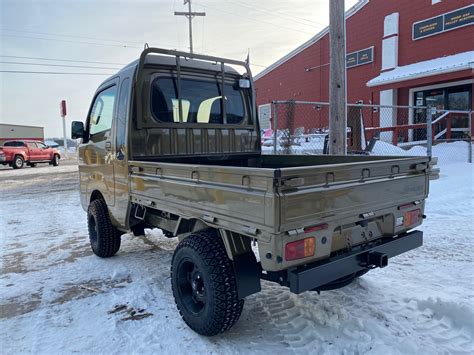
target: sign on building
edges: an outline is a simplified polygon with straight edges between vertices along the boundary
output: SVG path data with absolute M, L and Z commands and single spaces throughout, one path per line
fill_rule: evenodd
M 361 50 L 346 54 L 346 68 L 350 68 L 361 65 L 372 63 L 374 58 L 374 46 L 367 48 Z
M 271 104 L 264 104 L 258 106 L 258 114 L 260 126 L 260 129 L 270 129 L 271 127 L 271 121 L 270 123 L 271 117 Z
M 414 23 L 412 33 L 413 40 L 416 40 L 462 27 L 474 24 L 474 4 L 466 7 L 428 19 Z

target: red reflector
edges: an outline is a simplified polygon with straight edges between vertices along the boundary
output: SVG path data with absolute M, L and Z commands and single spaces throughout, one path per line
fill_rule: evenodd
M 307 238 L 293 242 L 287 243 L 285 247 L 285 257 L 287 261 L 299 259 L 315 255 L 314 252 L 315 241 L 314 237 L 309 237 L 311 238 Z
M 420 210 L 418 209 L 411 211 L 405 213 L 404 218 L 404 226 L 409 226 L 415 224 L 419 221 L 420 217 Z
M 406 209 L 412 207 L 413 207 L 413 203 L 407 203 L 409 204 L 405 204 L 398 207 L 399 210 Z
M 323 230 L 328 228 L 328 225 L 326 224 L 319 224 L 321 225 L 312 226 L 304 228 L 304 232 L 307 233 L 315 232 L 316 231 Z

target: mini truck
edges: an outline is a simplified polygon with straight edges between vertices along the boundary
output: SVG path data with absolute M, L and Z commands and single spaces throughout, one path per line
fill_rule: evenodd
M 72 138 L 82 138 L 79 150 L 80 198 L 87 217 L 92 252 L 101 257 L 110 257 L 119 251 L 122 233 L 130 231 L 141 236 L 146 228 L 161 228 L 167 238 L 177 237 L 179 242 L 174 252 L 171 265 L 171 285 L 178 311 L 190 328 L 202 335 L 211 336 L 228 330 L 238 320 L 244 306 L 244 298 L 261 290 L 261 280 L 276 282 L 297 294 L 307 291 L 321 291 L 343 287 L 373 268 L 387 266 L 389 258 L 422 246 L 422 232 L 413 229 L 422 223 L 430 176 L 434 171 L 430 157 L 343 156 L 313 155 L 298 156 L 262 155 L 260 131 L 256 111 L 254 84 L 248 62 L 147 47 L 139 58 L 105 81 L 95 94 L 85 123 L 72 122 Z

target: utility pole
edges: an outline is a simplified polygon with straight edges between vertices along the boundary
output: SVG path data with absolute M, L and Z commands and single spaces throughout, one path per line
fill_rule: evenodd
M 329 130 L 329 154 L 334 155 L 343 155 L 347 154 L 347 139 L 346 90 L 346 61 L 345 38 L 345 23 L 344 0 L 330 0 L 330 107 Z
M 190 49 L 190 53 L 193 53 L 193 49 L 192 28 L 192 21 L 195 16 L 206 16 L 206 12 L 192 12 L 191 5 L 191 0 L 184 0 L 184 5 L 188 4 L 188 12 L 174 12 L 175 17 L 176 16 L 184 16 L 188 19 L 189 25 L 189 35 Z

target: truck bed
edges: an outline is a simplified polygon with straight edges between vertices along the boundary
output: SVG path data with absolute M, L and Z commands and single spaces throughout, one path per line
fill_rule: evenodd
M 317 223 L 357 216 L 366 213 L 371 214 L 409 202 L 425 199 L 428 192 L 429 158 L 425 157 L 316 156 L 262 156 L 249 163 L 249 167 L 155 162 L 131 161 L 131 198 L 132 202 L 190 218 L 202 219 L 237 232 L 252 231 L 265 231 L 271 233 L 279 233 L 300 228 Z

